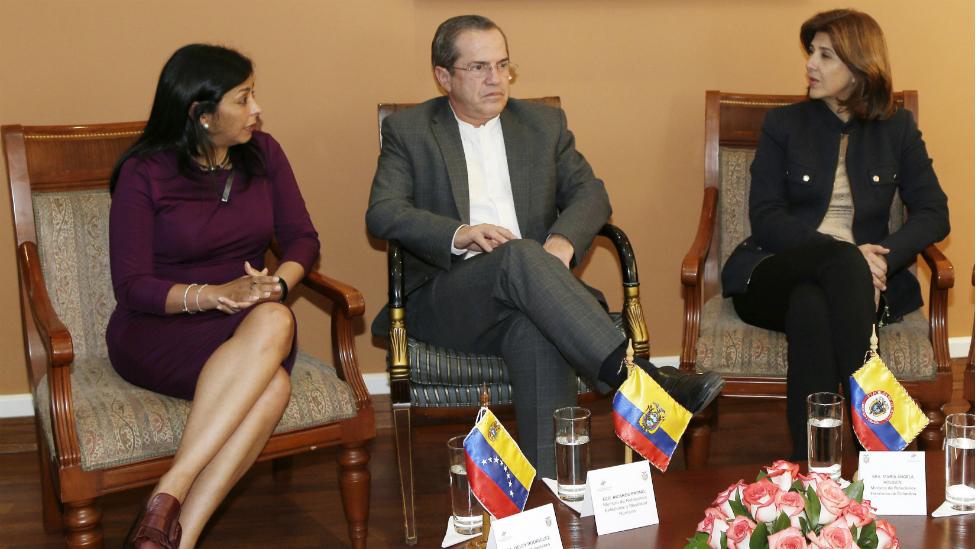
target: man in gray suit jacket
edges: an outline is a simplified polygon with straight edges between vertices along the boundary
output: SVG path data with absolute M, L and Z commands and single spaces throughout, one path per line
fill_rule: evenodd
M 625 373 L 620 367 L 626 342 L 594 294 L 568 270 L 584 258 L 592 241 L 612 212 L 606 190 L 576 147 L 562 110 L 508 98 L 515 66 L 510 63 L 506 36 L 492 21 L 480 16 L 457 16 L 440 24 L 431 46 L 434 75 L 446 94 L 384 119 L 381 150 L 366 217 L 369 232 L 378 238 L 398 240 L 406 250 L 407 327 L 415 337 L 447 348 L 502 356 L 509 369 L 521 448 L 543 476 L 555 477 L 552 411 L 576 403 L 575 376 L 579 372 L 605 393 L 622 383 Z M 716 397 L 724 383 L 716 374 L 688 375 L 639 360 L 639 365 L 654 376 L 677 401 L 695 413 Z M 373 324 L 373 333 L 384 336 L 388 327 L 385 309 Z

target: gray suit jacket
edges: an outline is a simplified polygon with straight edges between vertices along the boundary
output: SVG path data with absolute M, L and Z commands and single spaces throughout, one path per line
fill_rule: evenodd
M 451 254 L 452 239 L 458 227 L 469 220 L 469 201 L 466 165 L 458 125 L 446 97 L 439 97 L 385 118 L 382 128 L 382 148 L 372 186 L 366 218 L 368 231 L 377 238 L 399 241 L 406 250 L 405 289 L 409 293 L 441 273 L 449 270 L 462 257 Z M 564 112 L 541 104 L 511 99 L 500 115 L 516 213 L 522 236 L 543 243 L 550 233 L 564 235 L 574 246 L 574 264 L 582 260 L 599 230 L 608 220 L 611 210 L 604 183 L 596 177 L 584 157 L 576 151 L 573 134 L 568 130 Z

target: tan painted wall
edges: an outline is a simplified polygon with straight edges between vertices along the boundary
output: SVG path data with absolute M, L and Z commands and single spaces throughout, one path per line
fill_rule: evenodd
M 608 185 L 615 212 L 613 220 L 627 230 L 640 260 L 644 306 L 649 322 L 654 356 L 679 353 L 682 314 L 677 270 L 696 226 L 702 188 L 703 90 L 800 93 L 804 90 L 803 60 L 797 38 L 799 24 L 814 12 L 835 7 L 834 1 L 771 2 L 767 0 L 613 0 L 453 1 L 441 0 L 285 1 L 281 2 L 172 0 L 164 3 L 109 1 L 0 0 L 0 123 L 53 124 L 145 119 L 160 67 L 172 50 L 191 41 L 219 42 L 238 48 L 254 58 L 266 126 L 288 151 L 323 242 L 323 270 L 363 290 L 370 319 L 385 300 L 385 254 L 366 238 L 363 215 L 377 152 L 375 105 L 382 101 L 418 101 L 436 94 L 428 66 L 430 37 L 439 21 L 462 12 L 482 13 L 496 20 L 509 35 L 512 57 L 522 68 L 515 96 L 561 95 L 579 146 Z M 896 87 L 920 89 L 922 130 L 951 205 L 953 233 L 943 248 L 956 266 L 959 281 L 950 301 L 950 336 L 969 336 L 973 317 L 973 291 L 968 279 L 973 262 L 974 41 L 972 0 L 858 0 L 845 2 L 873 14 L 887 32 Z M 26 392 L 9 206 L 1 206 L 0 219 L 0 297 L 0 394 Z M 326 318 L 302 299 L 297 306 L 304 346 L 320 356 L 328 356 Z M 612 305 L 621 302 L 615 291 L 616 267 L 605 249 L 584 273 L 588 281 L 611 291 Z M 363 326 L 357 343 L 366 372 L 383 372 L 385 352 L 374 344 Z M 3 184 L 0 203 L 8 204 L 8 189 Z

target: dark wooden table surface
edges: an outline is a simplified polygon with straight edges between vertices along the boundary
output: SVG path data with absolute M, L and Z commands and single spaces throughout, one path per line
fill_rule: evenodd
M 660 523 L 655 525 L 618 533 L 597 536 L 593 517 L 580 518 L 574 511 L 564 505 L 539 481 L 534 483 L 526 509 L 554 503 L 564 548 L 681 548 L 692 535 L 706 508 L 718 493 L 741 478 L 748 483 L 754 481 L 761 465 L 733 465 L 694 471 L 674 471 L 662 474 L 653 469 L 653 481 Z M 974 548 L 974 514 L 936 519 L 929 516 L 882 516 L 895 526 L 902 548 Z M 926 456 L 927 511 L 929 515 L 944 501 L 944 460 L 942 452 L 930 452 Z M 854 463 L 845 462 L 844 475 L 848 479 L 854 470 Z

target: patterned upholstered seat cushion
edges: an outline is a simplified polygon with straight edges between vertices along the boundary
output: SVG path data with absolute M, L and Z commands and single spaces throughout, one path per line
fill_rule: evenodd
M 714 371 L 725 376 L 785 377 L 787 369 L 787 342 L 784 334 L 756 327 L 741 321 L 735 311 L 731 300 L 717 297 L 708 301 L 703 308 L 697 351 L 696 368 L 702 371 Z M 883 327 L 879 334 L 879 352 L 886 364 L 899 380 L 910 381 L 935 378 L 937 367 L 932 348 L 927 338 L 928 328 L 927 320 L 919 310 L 905 317 L 903 321 Z
M 174 454 L 189 411 L 189 402 L 165 396 L 133 386 L 117 375 L 107 359 L 105 328 L 115 305 L 109 267 L 108 244 L 108 215 L 111 198 L 106 190 L 36 193 L 32 196 L 41 265 L 52 304 L 71 334 L 75 358 L 71 372 L 73 407 L 84 469 L 101 469 Z M 281 433 L 330 423 L 354 416 L 357 412 L 354 396 L 348 385 L 337 377 L 334 368 L 300 352 L 292 373 L 292 398 L 275 432 Z M 45 376 L 34 393 L 49 446 L 53 448 L 48 380 Z
M 81 453 L 82 468 L 86 470 L 104 469 L 175 454 L 190 408 L 190 401 L 166 396 L 131 385 L 116 374 L 106 358 L 92 358 L 75 360 L 71 373 L 73 406 Z M 349 386 L 337 377 L 334 368 L 300 351 L 292 373 L 292 397 L 284 414 L 274 433 L 288 432 L 331 423 L 355 416 L 357 412 L 355 398 Z M 53 438 L 51 430 L 48 380 L 45 376 L 35 392 L 49 447 L 53 450 Z
M 705 303 L 701 316 L 696 368 L 732 376 L 785 377 L 787 364 L 785 335 L 749 325 L 739 320 L 730 299 L 715 297 Z M 751 233 L 748 212 L 750 176 L 749 169 L 755 154 L 755 150 L 725 147 L 720 149 L 720 167 L 721 187 L 719 191 L 718 216 L 719 227 L 717 244 L 722 266 L 736 246 Z M 884 327 L 879 334 L 879 352 L 889 368 L 901 380 L 933 379 L 937 370 L 933 351 L 928 339 L 928 324 L 921 311 L 915 311 L 900 322 Z M 897 194 L 891 209 L 889 230 L 894 231 L 904 223 L 904 208 Z
M 411 392 L 411 404 L 420 407 L 457 407 L 478 405 L 481 383 L 487 384 L 492 404 L 511 404 L 511 388 L 507 368 L 502 357 L 459 352 L 427 343 L 408 337 L 408 358 L 410 366 Z M 578 393 L 593 392 L 590 386 L 583 378 L 578 378 Z M 622 315 L 612 312 L 611 317 L 615 325 L 624 333 Z

